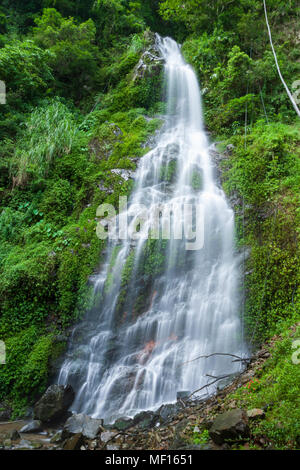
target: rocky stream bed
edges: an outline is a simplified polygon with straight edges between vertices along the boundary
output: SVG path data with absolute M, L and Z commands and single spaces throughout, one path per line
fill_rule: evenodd
M 55 385 L 51 386 L 35 406 L 32 412 L 32 419 L 15 421 L 0 422 L 0 448 L 7 450 L 151 450 L 219 450 L 234 448 L 238 443 L 245 449 L 249 448 L 250 426 L 252 420 L 264 419 L 265 411 L 260 409 L 246 410 L 239 409 L 235 401 L 230 398 L 231 393 L 250 382 L 270 356 L 269 345 L 262 348 L 250 359 L 247 368 L 228 385 L 222 383 L 214 396 L 201 399 L 181 398 L 174 404 L 164 405 L 155 412 L 142 412 L 132 419 L 128 418 L 119 419 L 112 425 L 107 425 L 101 420 L 82 415 L 72 415 L 66 412 L 75 396 L 71 388 Z M 208 436 L 206 443 L 198 443 L 194 436 L 204 431 Z M 269 448 L 271 444 L 262 440 L 256 444 L 262 448 Z

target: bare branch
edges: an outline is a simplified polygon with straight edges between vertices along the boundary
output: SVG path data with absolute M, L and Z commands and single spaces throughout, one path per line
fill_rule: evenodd
M 188 399 L 192 397 L 193 395 L 210 386 L 215 384 L 218 381 L 222 379 L 228 378 L 233 376 L 233 374 L 228 374 L 223 376 L 217 377 L 211 376 L 207 374 L 206 376 L 208 377 L 215 378 L 215 380 L 214 381 L 207 384 L 203 386 L 199 389 L 193 392 L 189 395 Z M 241 375 L 240 373 L 239 375 Z
M 191 360 L 181 364 L 182 365 L 188 364 L 195 361 L 203 358 L 206 359 L 215 356 L 227 356 L 235 358 L 236 359 L 231 362 L 249 362 L 252 360 L 252 356 L 251 358 L 243 358 L 239 356 L 227 353 L 212 353 L 212 354 L 200 356 Z

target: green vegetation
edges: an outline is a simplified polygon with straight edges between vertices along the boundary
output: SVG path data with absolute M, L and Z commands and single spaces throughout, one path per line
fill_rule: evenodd
M 252 448 L 256 448 L 260 438 L 264 437 L 266 448 L 269 444 L 273 449 L 292 449 L 299 448 L 299 389 L 300 371 L 299 364 L 293 363 L 292 358 L 295 351 L 293 348 L 293 342 L 300 336 L 300 328 L 288 328 L 287 322 L 279 327 L 277 333 L 281 332 L 281 336 L 276 336 L 277 341 L 272 345 L 271 352 L 271 356 L 257 372 L 254 379 L 246 384 L 233 394 L 226 400 L 234 400 L 240 407 L 250 410 L 255 408 L 265 410 L 266 415 L 264 419 L 254 420 L 251 424 L 251 437 L 250 444 Z

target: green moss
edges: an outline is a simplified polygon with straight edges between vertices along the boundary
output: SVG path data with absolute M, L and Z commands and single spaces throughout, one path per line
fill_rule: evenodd
M 176 159 L 172 159 L 166 164 L 161 166 L 160 173 L 160 179 L 161 181 L 165 181 L 169 183 L 174 183 L 176 179 L 177 175 L 177 173 L 178 163 Z
M 224 162 L 224 186 L 228 194 L 237 193 L 244 197 L 245 212 L 244 217 L 245 224 L 243 229 L 242 207 L 236 207 L 239 226 L 237 232 L 240 244 L 250 247 L 250 256 L 246 261 L 245 269 L 248 273 L 245 280 L 246 296 L 246 312 L 245 321 L 249 339 L 258 342 L 270 336 L 279 321 L 292 315 L 295 310 L 295 304 L 297 296 L 297 287 L 299 280 L 298 259 L 299 213 L 297 209 L 299 204 L 298 183 L 300 175 L 299 158 L 299 132 L 295 127 L 274 123 L 267 126 L 258 122 L 247 138 L 247 148 L 243 136 L 236 136 L 230 140 L 235 146 L 232 156 Z

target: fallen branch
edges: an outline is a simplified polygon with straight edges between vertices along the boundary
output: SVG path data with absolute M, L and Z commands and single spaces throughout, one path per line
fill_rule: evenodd
M 250 362 L 253 358 L 254 357 L 247 358 L 243 358 L 239 356 L 233 354 L 225 353 L 212 353 L 212 354 L 200 356 L 191 360 L 181 364 L 182 365 L 188 364 L 195 361 L 203 358 L 206 359 L 215 356 L 227 356 L 235 358 L 236 359 L 231 362 L 246 362 L 244 363 Z
M 217 377 L 211 376 L 207 374 L 206 376 L 209 377 L 214 378 L 216 379 L 212 382 L 203 386 L 199 389 L 196 390 L 189 395 L 188 399 L 189 399 L 195 394 L 210 386 L 215 384 L 218 381 L 223 379 L 228 378 L 233 376 L 233 374 L 228 374 L 223 376 Z M 237 375 L 235 378 L 238 377 Z M 241 375 L 240 373 L 239 375 Z

